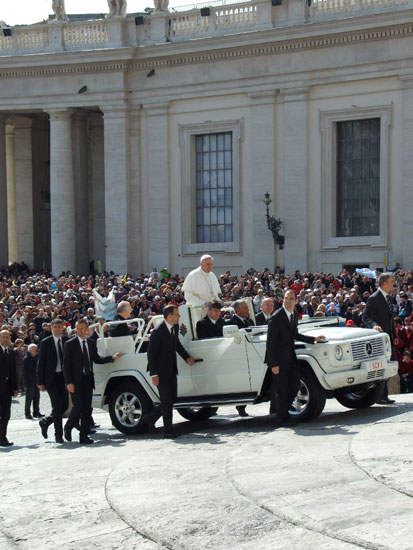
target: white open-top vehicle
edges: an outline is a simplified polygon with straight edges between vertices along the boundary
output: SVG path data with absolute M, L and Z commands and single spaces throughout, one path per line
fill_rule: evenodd
M 313 336 L 324 335 L 328 342 L 312 345 L 296 342 L 296 351 L 300 370 L 301 386 L 290 412 L 298 421 L 307 421 L 319 416 L 324 409 L 326 398 L 334 397 L 343 405 L 350 408 L 369 407 L 379 399 L 383 390 L 384 381 L 397 373 L 398 365 L 390 360 L 391 348 L 389 336 L 374 330 L 340 326 L 340 318 L 325 318 L 306 321 L 299 323 L 299 332 Z M 190 355 L 199 360 L 191 367 L 178 356 L 178 398 L 174 406 L 183 417 L 190 420 L 204 420 L 215 414 L 218 407 L 233 405 L 248 405 L 269 398 L 269 379 L 264 361 L 267 331 L 266 325 L 241 330 L 234 326 L 224 327 L 224 337 L 200 340 L 196 336 L 196 323 L 206 312 L 201 308 L 192 308 L 184 305 L 179 308 L 180 316 L 180 340 Z M 124 434 L 137 434 L 146 431 L 145 417 L 160 400 L 157 389 L 152 383 L 147 367 L 147 354 L 142 352 L 151 329 L 163 320 L 163 316 L 155 316 L 144 332 L 142 319 L 129 320 L 138 326 L 138 335 L 113 338 L 99 338 L 97 342 L 99 354 L 107 356 L 119 351 L 126 354 L 114 363 L 94 365 L 96 387 L 93 398 L 93 407 L 108 409 L 114 426 Z

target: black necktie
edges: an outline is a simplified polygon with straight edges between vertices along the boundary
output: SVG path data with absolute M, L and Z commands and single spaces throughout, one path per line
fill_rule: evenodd
M 388 296 L 387 294 L 386 298 L 389 310 L 392 315 L 393 312 L 393 307 L 392 300 L 389 294 Z
M 63 354 L 61 345 L 61 341 L 59 337 L 58 342 L 58 350 L 59 358 L 61 366 L 63 366 Z
M 291 328 L 293 331 L 294 327 L 294 315 L 293 312 L 290 316 L 290 322 Z
M 91 372 L 90 367 L 89 358 L 88 353 L 86 347 L 86 342 L 87 341 L 83 340 L 83 366 L 84 374 L 86 375 L 90 375 Z

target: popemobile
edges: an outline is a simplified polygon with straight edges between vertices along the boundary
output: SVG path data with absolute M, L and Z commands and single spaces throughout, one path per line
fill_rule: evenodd
M 296 342 L 295 347 L 299 364 L 301 384 L 290 413 L 297 421 L 308 421 L 317 417 L 322 413 L 327 398 L 335 398 L 344 406 L 350 408 L 369 407 L 379 400 L 387 380 L 398 372 L 398 363 L 391 360 L 391 345 L 389 335 L 370 329 L 343 326 L 343 319 L 331 317 L 300 321 L 299 332 L 315 337 L 324 334 L 327 342 L 313 345 Z M 180 340 L 189 354 L 198 359 L 192 368 L 178 356 L 178 397 L 174 407 L 186 420 L 204 420 L 216 414 L 218 407 L 240 405 L 250 405 L 269 400 L 269 378 L 264 360 L 266 344 L 267 325 L 240 329 L 235 326 L 225 326 L 223 337 L 199 340 L 195 332 L 196 323 L 207 312 L 201 307 L 191 307 L 186 305 L 180 306 Z M 138 335 L 103 339 L 103 326 L 96 326 L 101 335 L 97 342 L 99 354 L 105 356 L 120 352 L 125 354 L 114 363 L 94 365 L 96 387 L 93 396 L 93 407 L 109 410 L 113 425 L 124 434 L 138 434 L 147 431 L 145 418 L 160 401 L 157 389 L 152 383 L 147 367 L 147 355 L 143 350 L 152 329 L 163 321 L 163 316 L 155 316 L 144 330 L 143 319 L 127 320 L 138 326 Z M 254 313 L 250 303 L 250 317 L 254 319 Z M 115 324 L 120 321 L 106 323 Z

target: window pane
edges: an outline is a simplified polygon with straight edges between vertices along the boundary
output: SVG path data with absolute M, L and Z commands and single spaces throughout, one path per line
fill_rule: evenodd
M 379 231 L 379 225 L 380 161 L 380 118 L 354 121 L 337 122 L 336 167 L 336 195 L 337 199 L 336 208 L 336 236 L 362 236 L 377 235 Z
M 217 205 L 220 206 L 224 206 L 224 197 L 225 197 L 224 193 L 224 189 L 218 189 L 217 192 Z
M 226 242 L 234 240 L 233 239 L 232 226 L 230 225 L 226 225 L 225 228 L 225 240 Z
M 233 237 L 232 222 L 233 197 L 232 188 L 232 132 L 196 136 L 196 198 L 196 234 L 197 242 L 223 242 L 232 241 Z

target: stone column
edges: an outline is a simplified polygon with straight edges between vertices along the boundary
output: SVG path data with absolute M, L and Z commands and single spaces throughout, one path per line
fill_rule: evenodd
M 32 158 L 32 119 L 26 118 L 14 117 L 14 161 L 15 191 L 16 203 L 15 201 L 16 223 L 17 260 L 26 262 L 30 267 L 34 267 L 34 236 L 33 213 L 33 181 Z
M 104 154 L 104 133 L 103 118 L 101 114 L 97 113 L 89 114 L 88 121 L 88 138 L 89 148 L 88 152 L 89 160 L 89 227 L 90 259 L 94 261 L 94 265 L 96 270 L 101 266 L 102 270 L 106 270 L 105 231 L 105 177 Z
M 278 187 L 279 213 L 283 223 L 282 231 L 285 235 L 284 261 L 286 273 L 293 273 L 298 269 L 305 271 L 307 266 L 308 203 L 308 191 L 307 187 L 308 175 L 307 144 L 307 88 L 294 88 L 296 89 L 281 90 L 281 101 L 282 123 L 278 130 L 278 138 L 280 142 L 279 152 L 281 181 Z
M 401 108 L 403 113 L 402 134 L 400 146 L 402 150 L 401 161 L 402 165 L 400 187 L 400 195 L 394 200 L 390 173 L 389 176 L 389 188 L 387 191 L 387 210 L 391 240 L 389 243 L 390 255 L 390 265 L 394 265 L 398 261 L 402 261 L 402 267 L 407 268 L 411 265 L 413 254 L 413 239 L 411 238 L 413 230 L 413 218 L 411 212 L 411 206 L 413 198 L 413 189 L 411 183 L 413 168 L 413 80 L 411 76 L 399 77 L 402 82 L 403 87 Z M 381 132 L 383 135 L 387 128 L 381 128 Z M 390 159 L 390 149 L 387 153 Z M 392 200 L 388 200 L 391 195 Z M 399 224 L 402 219 L 402 225 Z M 399 209 L 396 204 L 400 205 Z
M 106 270 L 125 275 L 128 271 L 127 259 L 128 255 L 128 172 L 129 168 L 128 127 L 128 113 L 126 108 L 122 106 L 104 108 L 104 155 L 105 177 L 105 204 L 106 250 Z
M 8 220 L 7 210 L 8 206 L 7 197 L 7 179 L 6 156 L 6 129 L 5 122 L 6 118 L 4 115 L 0 115 L 0 266 L 4 265 L 4 266 L 8 265 Z
M 87 113 L 84 111 L 76 111 L 72 118 L 72 134 L 74 175 L 73 173 L 75 199 L 76 253 L 76 272 L 83 274 L 88 273 L 90 260 L 89 253 L 89 204 L 88 181 L 88 153 L 87 130 Z
M 59 276 L 61 272 L 69 270 L 74 274 L 76 270 L 76 247 L 75 200 L 73 169 L 73 160 L 71 118 L 72 114 L 71 110 L 57 110 L 49 112 L 50 118 L 50 184 L 51 206 L 51 241 L 52 271 L 55 276 Z
M 7 214 L 8 236 L 9 262 L 13 263 L 17 261 L 17 241 L 16 218 L 16 199 L 15 176 L 15 151 L 14 126 L 9 123 L 6 127 L 6 156 L 7 178 Z
M 129 190 L 128 213 L 128 271 L 137 275 L 142 272 L 142 243 L 143 239 L 142 230 L 142 211 L 143 207 L 141 197 L 141 167 L 140 114 L 141 108 L 139 106 L 129 109 L 129 141 L 128 139 L 130 156 L 129 173 Z
M 274 250 L 274 241 L 271 233 L 268 229 L 265 215 L 264 194 L 269 192 L 274 202 L 275 184 L 275 91 L 253 93 L 249 95 L 251 106 L 250 110 L 251 140 L 248 153 L 249 163 L 249 174 L 247 181 L 253 182 L 253 185 L 246 185 L 244 191 L 244 222 L 251 224 L 244 228 L 244 239 L 246 251 L 250 251 L 248 255 L 248 263 L 260 269 L 266 267 L 272 270 L 275 265 Z M 277 204 L 271 205 L 277 210 Z M 273 214 L 273 208 L 271 208 L 271 214 Z M 277 212 L 277 217 L 281 215 Z
M 160 269 L 163 265 L 167 265 L 169 269 L 173 270 L 170 255 L 170 240 L 169 205 L 170 204 L 168 146 L 168 103 L 144 105 L 144 111 L 146 118 L 146 129 L 144 145 L 145 149 L 144 153 L 146 174 L 142 200 L 143 206 L 143 241 L 147 248 L 145 252 L 146 261 L 144 265 L 144 271 L 150 270 L 154 267 Z

